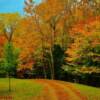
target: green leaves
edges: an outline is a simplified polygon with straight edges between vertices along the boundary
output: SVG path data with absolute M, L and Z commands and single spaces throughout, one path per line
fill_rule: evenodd
M 8 72 L 12 72 L 12 74 L 14 70 L 15 71 L 17 66 L 18 66 L 19 61 L 18 60 L 19 53 L 19 49 L 16 49 L 14 48 L 12 43 L 7 43 L 4 48 L 4 55 L 3 64 L 5 68 L 6 71 Z

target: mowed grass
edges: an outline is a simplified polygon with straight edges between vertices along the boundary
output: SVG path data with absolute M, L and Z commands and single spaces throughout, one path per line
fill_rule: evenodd
M 75 87 L 80 90 L 81 93 L 86 96 L 88 100 L 100 100 L 100 88 L 99 88 L 88 86 L 78 84 L 74 84 Z
M 11 91 L 9 94 L 8 88 L 9 84 L 8 83 L 8 78 L 4 78 L 3 80 L 1 77 L 0 82 L 0 98 L 9 98 L 7 99 L 12 98 L 12 100 L 33 100 L 32 97 L 33 99 L 35 95 L 36 96 L 40 95 L 43 88 L 43 86 L 42 85 L 37 83 L 34 81 L 32 82 L 31 80 L 21 79 L 11 79 Z
M 96 100 L 100 100 L 100 88 L 97 88 L 83 85 L 77 84 L 75 84 L 67 82 L 53 80 L 35 79 L 37 80 L 31 79 L 13 79 L 15 78 L 11 79 L 11 82 L 12 90 L 9 94 L 8 87 L 8 79 L 6 78 L 0 78 L 0 94 L 0 100 Z M 9 98 L 10 96 L 12 98 L 10 99 Z M 1 98 L 5 98 L 3 99 L 1 99 Z M 8 96 L 8 99 L 7 98 Z
M 65 85 L 71 84 L 69 85 L 75 88 L 72 90 L 77 90 L 77 92 L 78 92 L 85 97 L 86 100 L 100 100 L 100 88 L 98 87 L 99 88 L 90 86 L 74 83 L 75 84 L 71 83 L 67 83 L 62 81 L 60 83 L 64 84 Z

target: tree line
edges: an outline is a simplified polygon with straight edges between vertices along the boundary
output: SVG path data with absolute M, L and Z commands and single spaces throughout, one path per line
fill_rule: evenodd
M 4 72 L 6 73 L 5 69 L 7 69 L 8 76 L 11 71 L 11 76 L 13 76 L 17 77 L 18 73 L 18 77 L 25 78 L 33 77 L 55 79 L 67 80 L 77 82 L 81 80 L 84 84 L 84 81 L 89 81 L 88 77 L 93 74 L 93 79 L 95 78 L 97 80 L 99 79 L 96 77 L 100 77 L 100 68 L 99 70 L 100 64 L 100 21 L 100 4 L 99 0 L 46 0 L 37 5 L 33 0 L 26 0 L 24 10 L 26 15 L 22 16 L 16 13 L 14 14 L 0 14 L 0 37 L 4 40 L 0 41 L 0 65 L 0 69 L 4 69 L 0 73 Z

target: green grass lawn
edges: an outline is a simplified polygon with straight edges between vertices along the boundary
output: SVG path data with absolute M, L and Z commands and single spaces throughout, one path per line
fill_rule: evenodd
M 100 100 L 100 88 L 93 87 L 84 85 L 76 84 L 74 84 L 75 87 L 80 90 L 83 95 L 86 95 L 88 100 Z
M 38 96 L 41 92 L 43 88 L 43 86 L 39 84 L 38 84 L 35 82 L 34 81 L 32 82 L 28 80 L 22 79 L 11 79 L 11 87 L 12 85 L 11 93 L 9 93 L 8 88 L 9 84 L 8 86 L 8 78 L 4 78 L 6 79 L 0 79 L 0 96 L 1 98 L 6 97 L 4 98 L 8 97 L 9 99 L 10 95 L 14 100 L 31 100 L 34 96 Z
M 13 98 L 9 100 L 50 100 L 52 99 L 50 98 L 56 98 L 54 99 L 51 100 L 55 100 L 60 100 L 57 98 L 62 98 L 62 99 L 65 98 L 64 100 L 82 100 L 84 99 L 78 98 L 79 94 L 76 92 L 79 91 L 81 95 L 81 96 L 85 96 L 87 99 L 84 100 L 88 100 L 100 100 L 100 88 L 97 88 L 83 85 L 70 83 L 68 82 L 49 80 L 40 80 L 36 79 L 38 80 L 30 79 L 16 79 L 12 78 L 11 80 L 11 84 L 12 88 L 11 92 L 9 94 L 8 87 L 9 87 L 8 80 L 9 82 L 8 78 L 0 78 L 0 95 L 0 100 L 8 100 L 10 99 L 1 99 L 2 98 L 12 97 L 10 98 Z M 65 96 L 64 98 L 63 95 L 67 95 L 65 94 L 69 95 L 70 98 L 69 99 L 65 99 L 68 97 Z M 62 97 L 60 97 L 61 95 Z

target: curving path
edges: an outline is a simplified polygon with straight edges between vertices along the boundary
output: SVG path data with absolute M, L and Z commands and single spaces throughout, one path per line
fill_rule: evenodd
M 38 83 L 39 83 L 44 86 L 44 88 L 41 94 L 42 95 L 37 96 L 39 97 L 34 97 L 33 100 L 86 100 L 88 99 L 79 92 L 81 91 L 78 91 L 71 83 L 65 82 L 67 83 L 63 82 L 54 80 L 48 80 L 36 79 L 38 80 L 34 80 Z

